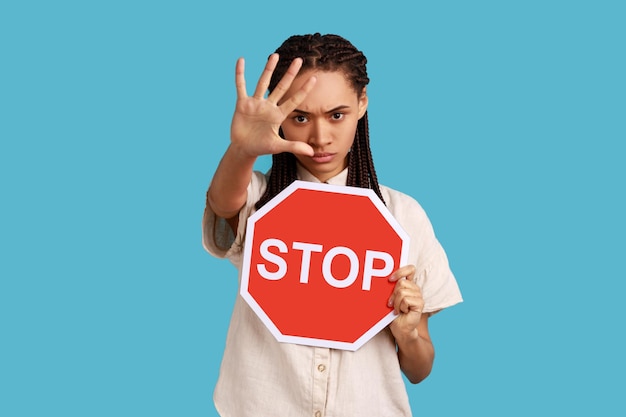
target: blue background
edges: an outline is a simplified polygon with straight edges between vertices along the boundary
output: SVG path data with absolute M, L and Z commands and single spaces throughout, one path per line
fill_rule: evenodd
M 23 1 L 0 5 L 0 257 L 0 416 L 216 416 L 211 398 L 236 289 L 236 270 L 227 262 L 212 258 L 201 248 L 200 225 L 206 187 L 229 139 L 229 126 L 235 100 L 234 67 L 237 57 L 245 56 L 250 90 L 268 55 L 290 34 L 316 32 L 342 34 L 364 51 L 369 59 L 370 127 L 376 166 L 382 183 L 412 195 L 425 207 L 450 260 L 466 301 L 430 320 L 437 356 L 433 374 L 421 384 L 408 387 L 415 415 L 624 415 L 624 260 L 626 68 L 624 49 L 626 8 L 623 1 L 409 1 L 362 2 L 56 1 Z

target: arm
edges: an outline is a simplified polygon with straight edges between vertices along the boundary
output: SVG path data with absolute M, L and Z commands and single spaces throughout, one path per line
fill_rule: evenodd
M 419 383 L 429 375 L 433 365 L 434 357 L 434 348 L 428 332 L 428 314 L 422 312 L 424 304 L 420 289 L 414 281 L 415 268 L 412 264 L 399 269 L 390 277 L 390 281 L 397 282 L 389 302 L 389 306 L 393 306 L 398 317 L 389 325 L 397 344 L 400 367 L 411 383 Z
M 309 145 L 299 142 L 290 142 L 283 139 L 278 135 L 279 126 L 297 105 L 301 103 L 315 83 L 315 78 L 310 79 L 294 94 L 278 104 L 298 73 L 303 61 L 298 59 L 293 61 L 284 76 L 270 95 L 264 98 L 272 75 L 278 61 L 278 54 L 272 54 L 269 59 L 257 85 L 253 96 L 247 96 L 244 72 L 245 66 L 243 58 L 237 61 L 236 70 L 237 103 L 231 126 L 231 142 L 216 170 L 207 193 L 207 203 L 217 216 L 227 219 L 235 230 L 237 226 L 237 215 L 245 203 L 247 196 L 247 187 L 250 181 L 254 164 L 258 156 L 262 155 L 288 152 L 312 155 L 313 151 Z
M 231 144 L 226 151 L 215 172 L 207 193 L 207 204 L 217 216 L 226 219 L 230 225 L 234 232 L 237 230 L 238 222 L 238 213 L 245 203 L 247 198 L 247 187 L 251 179 L 253 167 L 256 157 L 251 157 L 247 155 L 235 146 Z

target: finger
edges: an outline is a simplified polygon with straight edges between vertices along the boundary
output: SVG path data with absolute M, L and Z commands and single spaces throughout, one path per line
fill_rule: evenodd
M 291 63 L 286 72 L 276 86 L 272 92 L 268 97 L 268 100 L 274 103 L 278 103 L 289 89 L 294 80 L 298 74 L 302 66 L 303 62 L 301 58 L 295 58 Z
M 405 300 L 412 300 L 417 306 L 423 305 L 423 300 L 420 287 L 412 281 L 403 278 L 397 282 L 391 295 L 388 301 L 388 307 L 394 306 L 397 314 L 400 304 Z
M 261 76 L 257 84 L 254 96 L 256 98 L 262 99 L 267 91 L 273 73 L 275 69 L 278 62 L 279 57 L 277 53 L 273 53 L 269 57 L 265 67 Z
M 240 99 L 247 97 L 246 85 L 245 78 L 245 62 L 244 58 L 239 58 L 236 64 L 235 85 L 236 83 L 237 98 Z
M 316 77 L 312 76 L 303 84 L 301 88 L 292 95 L 279 106 L 286 118 L 298 105 L 302 103 L 308 94 L 313 88 L 316 82 Z
M 314 156 L 314 151 L 312 147 L 306 143 L 302 142 L 292 141 L 281 139 L 277 148 L 277 153 L 289 152 L 295 154 L 310 156 Z
M 394 282 L 398 281 L 403 278 L 407 278 L 408 280 L 413 281 L 415 274 L 416 270 L 414 265 L 407 265 L 400 268 L 393 273 L 389 278 L 389 282 Z
M 423 300 L 419 297 L 411 297 L 405 296 L 400 299 L 396 306 L 394 304 L 394 309 L 397 313 L 401 312 L 407 314 L 411 312 L 422 313 L 423 305 L 424 305 Z

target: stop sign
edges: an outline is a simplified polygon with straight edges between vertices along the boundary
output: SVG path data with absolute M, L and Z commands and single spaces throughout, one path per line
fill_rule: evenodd
M 278 341 L 349 350 L 356 350 L 392 321 L 396 317 L 387 303 L 395 284 L 388 281 L 390 274 L 407 262 L 409 237 L 371 189 L 295 181 L 248 219 L 240 293 Z

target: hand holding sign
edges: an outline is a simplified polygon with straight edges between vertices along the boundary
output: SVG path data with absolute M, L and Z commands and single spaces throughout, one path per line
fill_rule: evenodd
M 396 284 L 388 303 L 389 306 L 394 308 L 394 312 L 399 315 L 390 325 L 392 333 L 396 339 L 401 335 L 411 334 L 416 335 L 418 325 L 420 321 L 424 305 L 420 287 L 414 282 L 415 274 L 415 265 L 407 265 L 397 270 L 389 279 Z

